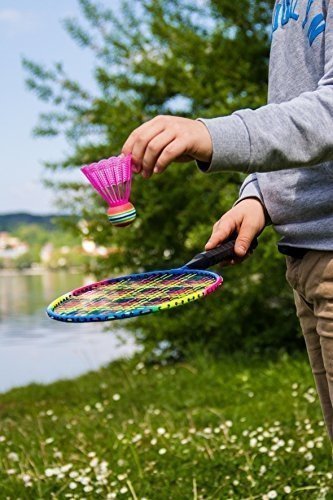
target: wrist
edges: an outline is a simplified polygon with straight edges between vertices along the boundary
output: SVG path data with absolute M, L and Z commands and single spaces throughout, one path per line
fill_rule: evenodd
M 213 145 L 211 136 L 209 131 L 205 124 L 201 120 L 197 119 L 198 120 L 194 120 L 198 131 L 196 143 L 194 146 L 194 157 L 197 162 L 202 170 L 208 169 L 211 163 L 213 152 Z
M 272 223 L 269 214 L 263 202 L 259 197 L 253 196 L 247 196 L 249 197 L 242 198 L 238 200 L 234 203 L 234 207 L 239 205 L 243 202 L 247 202 L 251 200 L 258 203 L 260 206 L 262 210 L 264 216 L 265 226 L 273 224 Z

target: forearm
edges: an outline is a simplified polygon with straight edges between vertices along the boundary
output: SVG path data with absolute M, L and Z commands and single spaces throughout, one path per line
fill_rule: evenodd
M 213 146 L 213 153 L 211 163 L 205 167 L 199 166 L 205 171 L 225 171 L 262 172 L 310 166 L 333 160 L 333 84 L 320 86 L 316 91 L 303 93 L 298 97 L 287 102 L 279 104 L 269 104 L 256 110 L 247 109 L 238 111 L 231 116 L 206 120 L 200 119 L 207 127 L 211 137 Z

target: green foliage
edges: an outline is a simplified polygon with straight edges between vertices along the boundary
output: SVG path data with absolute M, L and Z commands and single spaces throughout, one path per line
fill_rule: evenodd
M 97 89 L 94 95 L 68 76 L 60 63 L 48 69 L 25 59 L 24 64 L 29 74 L 28 85 L 39 97 L 50 103 L 51 111 L 41 116 L 36 132 L 40 135 L 65 134 L 72 149 L 67 157 L 55 164 L 47 164 L 50 169 L 69 169 L 119 152 L 125 139 L 134 128 L 157 114 L 176 114 L 189 117 L 226 115 L 242 107 L 257 107 L 265 103 L 267 88 L 267 69 L 272 0 L 212 0 L 207 2 L 183 0 L 152 0 L 123 2 L 122 13 L 116 16 L 112 11 L 89 0 L 79 0 L 84 20 L 69 19 L 65 23 L 66 30 L 78 44 L 91 50 L 95 57 L 94 73 Z M 243 176 L 232 173 L 206 177 L 193 165 L 174 165 L 163 175 L 147 181 L 136 177 L 131 197 L 138 211 L 137 221 L 128 229 L 112 229 L 106 220 L 104 202 L 94 194 L 90 186 L 52 180 L 53 187 L 57 190 L 62 208 L 84 218 L 84 224 L 65 222 L 75 232 L 81 231 L 99 244 L 111 247 L 115 250 L 108 259 L 98 262 L 93 270 L 101 277 L 133 270 L 173 267 L 183 263 L 202 248 L 210 233 L 212 225 L 234 202 Z M 297 330 L 291 296 L 284 281 L 284 263 L 275 248 L 276 238 L 270 229 L 262 236 L 260 248 L 249 261 L 232 269 L 226 269 L 224 291 L 196 304 L 152 318 L 128 323 L 141 339 L 153 347 L 164 339 L 184 351 L 194 342 L 204 344 L 214 352 L 239 348 L 250 350 L 266 347 L 291 346 L 298 342 L 296 335 Z
M 29 245 L 36 246 L 40 248 L 46 243 L 48 242 L 50 233 L 47 229 L 37 224 L 32 224 L 30 225 L 20 225 L 13 231 L 13 235 L 17 237 L 21 240 L 29 244 Z
M 35 215 L 27 213 L 22 213 L 14 213 L 0 214 L 0 231 L 7 231 L 12 232 L 19 226 L 34 224 L 36 224 L 43 227 L 43 228 L 50 229 L 54 228 L 54 216 L 47 216 Z
M 78 268 L 84 272 L 89 269 L 89 265 L 91 258 L 83 253 L 80 247 L 73 247 L 69 249 L 69 251 L 64 253 L 62 249 L 56 247 L 52 252 L 52 256 L 51 260 L 47 264 L 47 268 L 52 270 L 69 269 L 76 269 Z
M 25 269 L 29 268 L 34 264 L 41 263 L 41 252 L 44 245 L 49 244 L 52 246 L 52 255 L 50 261 L 46 264 L 49 269 L 72 268 L 79 267 L 83 270 L 89 270 L 89 263 L 93 259 L 82 252 L 80 235 L 71 231 L 66 231 L 54 224 L 49 230 L 45 227 L 37 223 L 32 224 L 27 224 L 19 225 L 10 233 L 29 245 L 28 250 L 23 254 L 13 260 L 6 262 L 8 266 L 14 265 L 18 269 Z M 74 221 L 69 222 L 67 217 L 61 220 L 65 228 Z
M 29 250 L 23 254 L 15 258 L 13 262 L 15 266 L 16 269 L 22 270 L 31 268 L 33 264 L 39 262 L 39 255 L 34 250 L 36 249 L 31 249 L 33 250 Z
M 224 284 L 218 291 L 206 298 L 181 308 L 168 311 L 146 318 L 141 318 L 127 326 L 134 328 L 139 327 L 138 337 L 153 349 L 156 342 L 161 342 L 167 338 L 171 344 L 169 351 L 175 348 L 181 352 L 188 352 L 193 342 L 198 343 L 217 355 L 222 351 L 242 350 L 246 352 L 275 350 L 280 347 L 291 349 L 303 346 L 303 340 L 298 331 L 291 292 L 285 284 L 285 270 L 284 257 L 276 255 L 275 242 L 276 238 L 272 230 L 268 229 L 260 238 L 260 244 L 254 255 L 241 264 L 223 269 Z

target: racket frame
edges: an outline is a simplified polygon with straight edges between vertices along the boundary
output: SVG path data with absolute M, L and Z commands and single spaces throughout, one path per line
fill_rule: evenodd
M 140 316 L 179 306 L 191 302 L 214 292 L 223 282 L 223 278 L 218 274 L 210 271 L 197 269 L 191 269 L 184 266 L 181 268 L 147 272 L 127 275 L 115 278 L 111 278 L 80 287 L 57 298 L 49 305 L 46 311 L 49 317 L 58 321 L 78 323 L 108 321 L 123 319 Z M 153 306 L 142 307 L 125 312 L 116 312 L 105 314 L 92 314 L 81 316 L 74 314 L 59 314 L 54 311 L 59 305 L 68 300 L 74 296 L 78 296 L 84 293 L 111 283 L 116 283 L 126 279 L 145 279 L 155 275 L 171 274 L 175 275 L 194 274 L 209 277 L 215 279 L 214 283 L 199 291 L 193 292 L 182 298 L 176 298 L 162 304 Z

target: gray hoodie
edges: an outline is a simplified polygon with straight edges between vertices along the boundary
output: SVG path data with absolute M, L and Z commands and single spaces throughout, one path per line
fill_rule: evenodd
M 199 165 L 206 172 L 229 171 L 249 172 L 240 190 L 240 200 L 249 197 L 259 198 L 265 206 L 275 228 L 282 237 L 280 244 L 285 251 L 290 247 L 333 251 L 333 0 L 277 0 L 274 9 L 270 63 L 268 104 L 256 110 L 247 109 L 239 110 L 230 116 L 201 120 L 208 128 L 213 144 L 213 155 L 210 165 Z

